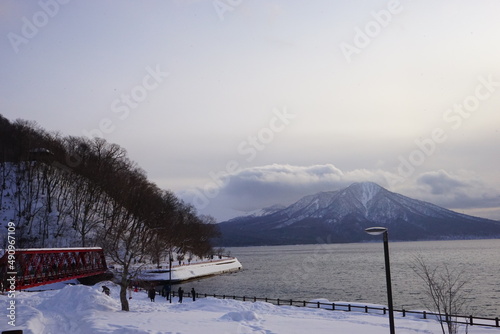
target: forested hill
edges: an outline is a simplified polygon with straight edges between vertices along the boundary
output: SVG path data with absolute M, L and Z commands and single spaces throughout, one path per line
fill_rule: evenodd
M 211 251 L 209 240 L 217 233 L 212 218 L 197 215 L 193 207 L 182 202 L 170 191 L 161 189 L 147 179 L 145 172 L 127 157 L 125 149 L 99 138 L 67 137 L 45 131 L 34 123 L 20 120 L 11 122 L 0 115 L 0 225 L 5 226 L 10 220 L 16 224 L 16 243 L 17 248 L 41 247 L 101 246 L 118 252 L 128 250 L 136 257 L 148 255 L 152 258 L 163 255 L 167 250 L 203 256 Z M 5 228 L 0 226 L 0 247 L 6 247 Z

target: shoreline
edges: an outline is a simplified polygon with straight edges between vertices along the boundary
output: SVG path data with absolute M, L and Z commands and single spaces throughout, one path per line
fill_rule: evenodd
M 139 279 L 145 281 L 153 281 L 165 283 L 169 281 L 173 284 L 189 281 L 205 277 L 213 276 L 227 273 L 240 271 L 242 269 L 242 265 L 236 257 L 229 258 L 224 258 L 216 260 L 200 262 L 188 264 L 172 266 L 171 278 L 170 275 L 170 271 L 168 265 L 166 269 L 159 268 L 155 269 L 146 269 L 139 277 Z

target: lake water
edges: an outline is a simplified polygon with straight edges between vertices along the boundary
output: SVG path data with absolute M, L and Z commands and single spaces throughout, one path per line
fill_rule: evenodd
M 239 259 L 244 268 L 239 272 L 206 278 L 182 284 L 187 292 L 192 286 L 200 293 L 302 300 L 325 298 L 332 301 L 361 302 L 383 304 L 387 305 L 383 244 L 381 240 L 373 243 L 272 246 L 228 248 L 232 255 Z M 394 304 L 395 309 L 424 309 L 426 304 L 423 292 L 423 282 L 409 266 L 416 256 L 422 257 L 428 265 L 447 264 L 450 269 L 464 270 L 464 274 L 469 280 L 467 287 L 470 292 L 468 303 L 471 307 L 470 315 L 492 317 L 500 316 L 500 240 L 486 240 L 434 241 L 412 242 L 390 242 L 391 273 Z

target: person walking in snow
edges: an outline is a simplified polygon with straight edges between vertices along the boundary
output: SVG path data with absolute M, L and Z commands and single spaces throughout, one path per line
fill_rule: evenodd
M 179 303 L 182 303 L 183 295 L 184 291 L 183 291 L 182 287 L 179 287 L 178 291 L 179 299 Z
M 169 301 L 170 297 L 171 288 L 169 284 L 165 284 L 163 287 L 162 291 L 164 298 L 165 296 L 167 301 L 168 299 Z
M 167 290 L 167 301 L 168 299 L 171 303 L 172 299 L 171 286 L 172 285 L 168 285 Z
M 192 287 L 191 292 L 193 303 L 196 299 L 196 293 L 194 288 L 193 289 Z
M 150 298 L 151 302 L 154 302 L 155 300 L 156 291 L 155 291 L 154 287 L 151 287 L 148 291 L 148 297 Z
M 110 294 L 110 289 L 106 286 L 102 286 L 102 292 L 106 294 L 108 297 Z

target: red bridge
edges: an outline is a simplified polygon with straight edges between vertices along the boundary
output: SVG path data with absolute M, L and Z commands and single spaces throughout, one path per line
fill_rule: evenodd
M 105 258 L 102 248 L 96 247 L 90 248 L 62 248 L 40 249 L 17 249 L 15 251 L 7 251 L 0 260 L 0 280 L 3 284 L 4 289 L 7 289 L 13 285 L 13 279 L 15 276 L 15 289 L 20 290 L 37 286 L 79 278 L 97 275 L 105 273 L 107 269 Z

